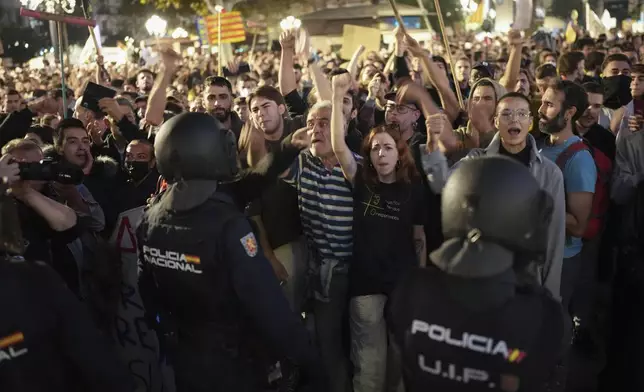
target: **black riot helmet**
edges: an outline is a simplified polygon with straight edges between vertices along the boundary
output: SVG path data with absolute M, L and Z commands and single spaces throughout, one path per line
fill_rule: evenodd
M 216 119 L 208 114 L 200 113 L 182 113 L 170 119 L 162 125 L 155 138 L 154 149 L 159 172 L 169 184 L 185 180 L 203 180 L 226 181 L 233 179 L 238 172 L 238 168 L 235 136 Z
M 465 160 L 449 178 L 442 194 L 442 218 L 443 232 L 446 239 L 463 238 L 475 243 L 480 239 L 484 243 L 497 244 L 517 254 L 527 254 L 537 257 L 544 257 L 547 246 L 547 232 L 553 209 L 553 202 L 550 196 L 542 190 L 528 169 L 511 158 L 500 156 L 491 156 Z

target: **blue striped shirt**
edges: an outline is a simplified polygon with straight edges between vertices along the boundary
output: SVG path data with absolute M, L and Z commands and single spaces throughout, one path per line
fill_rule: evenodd
M 299 155 L 298 159 L 293 164 L 288 175 L 284 180 L 296 188 L 298 192 L 298 201 L 303 231 L 316 250 L 318 255 L 322 259 L 329 259 L 345 261 L 351 257 L 353 248 L 353 195 L 351 185 L 345 178 L 340 166 L 336 165 L 332 170 L 327 169 L 319 158 L 314 157 L 308 150 Z

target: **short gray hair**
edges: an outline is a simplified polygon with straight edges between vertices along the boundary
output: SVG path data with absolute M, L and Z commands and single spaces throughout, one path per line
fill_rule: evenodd
M 325 109 L 332 110 L 332 102 L 327 100 L 323 101 L 319 101 L 314 104 L 309 111 L 310 112 L 317 112 L 317 111 Z

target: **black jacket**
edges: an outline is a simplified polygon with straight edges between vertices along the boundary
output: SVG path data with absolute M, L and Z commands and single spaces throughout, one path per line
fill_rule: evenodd
M 86 309 L 64 285 L 58 276 L 44 263 L 2 259 L 0 263 L 0 307 L 4 313 L 0 320 L 0 391 L 27 391 L 31 392 L 46 391 L 103 391 L 108 392 L 133 391 L 133 384 L 127 369 L 109 345 L 105 336 L 101 336 L 92 322 Z

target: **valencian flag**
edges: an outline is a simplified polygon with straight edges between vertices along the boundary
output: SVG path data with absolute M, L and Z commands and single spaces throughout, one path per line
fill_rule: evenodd
M 246 41 L 246 37 L 243 20 L 240 12 L 236 11 L 227 12 L 223 11 L 221 14 L 221 31 L 222 35 L 221 40 L 222 43 L 234 43 Z M 218 42 L 218 15 L 208 15 L 210 16 L 197 18 L 197 29 L 202 43 L 209 43 L 215 46 Z

